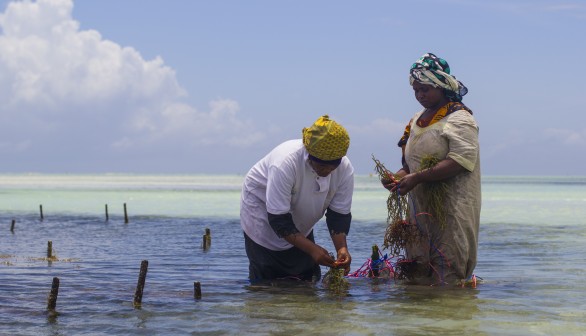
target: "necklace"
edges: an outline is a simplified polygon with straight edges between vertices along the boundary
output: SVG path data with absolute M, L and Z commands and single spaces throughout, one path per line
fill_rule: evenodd
M 417 125 L 421 127 L 426 127 L 443 118 L 447 113 L 448 105 L 450 104 L 445 105 L 433 110 L 429 109 L 426 108 L 422 114 L 420 116 L 417 121 Z M 424 114 L 430 116 L 427 118 L 423 118 Z
M 417 121 L 417 124 L 420 126 L 427 126 L 435 114 L 436 113 L 431 113 L 432 116 L 427 118 L 422 117 L 426 114 L 430 114 L 429 109 L 426 109 L 420 116 Z

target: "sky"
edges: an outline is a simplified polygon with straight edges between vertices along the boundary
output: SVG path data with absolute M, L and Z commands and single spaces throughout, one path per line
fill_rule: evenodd
M 301 137 L 301 130 L 326 113 L 349 131 L 351 143 L 348 155 L 358 175 L 374 173 L 373 155 L 393 171 L 400 167 L 400 150 L 396 145 L 408 120 L 420 109 L 408 80 L 410 65 L 428 51 L 448 61 L 453 74 L 470 89 L 464 100 L 479 124 L 481 170 L 483 175 L 586 175 L 586 1 L 494 0 L 346 1 L 192 0 L 58 0 L 14 1 L 0 0 L 0 173 L 62 173 L 243 174 L 280 142 Z

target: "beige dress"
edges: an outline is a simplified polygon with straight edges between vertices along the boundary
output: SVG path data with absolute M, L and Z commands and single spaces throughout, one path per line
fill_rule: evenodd
M 406 259 L 418 261 L 415 282 L 429 284 L 454 284 L 472 275 L 477 262 L 478 237 L 481 203 L 481 183 L 478 127 L 472 115 L 463 109 L 448 115 L 441 120 L 426 127 L 420 127 L 415 123 L 423 111 L 417 113 L 411 122 L 411 132 L 405 148 L 405 159 L 411 173 L 419 171 L 422 158 L 431 155 L 439 159 L 451 158 L 467 170 L 445 181 L 449 190 L 444 197 L 445 227 L 440 228 L 437 216 L 423 214 L 431 212 L 424 198 L 425 185 L 418 185 L 409 194 L 410 220 L 418 225 L 425 237 L 421 243 L 406 247 Z

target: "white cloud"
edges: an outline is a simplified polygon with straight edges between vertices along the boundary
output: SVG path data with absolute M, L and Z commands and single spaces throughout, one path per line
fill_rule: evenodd
M 369 135 L 374 136 L 382 134 L 382 135 L 387 136 L 390 134 L 397 134 L 402 135 L 408 120 L 407 121 L 399 122 L 386 118 L 379 118 L 373 120 L 366 124 L 360 125 L 348 125 L 347 127 L 350 132 L 354 134 L 362 136 L 367 136 Z
M 22 142 L 15 143 L 9 142 L 0 142 L 0 151 L 11 152 L 21 152 L 27 150 L 30 146 L 30 142 L 26 141 L 22 141 Z
M 200 111 L 184 102 L 188 94 L 178 83 L 173 69 L 166 65 L 161 57 L 146 61 L 137 50 L 103 39 L 100 33 L 94 30 L 81 31 L 79 23 L 72 18 L 73 0 L 39 0 L 10 2 L 0 17 L 0 131 L 10 139 L 0 144 L 0 152 L 11 150 L 33 150 L 38 146 L 58 146 L 72 143 L 78 146 L 109 148 L 125 150 L 143 146 L 165 150 L 165 146 L 181 142 L 190 145 L 216 144 L 246 146 L 262 139 L 263 135 L 255 130 L 251 122 L 240 120 L 238 103 L 229 99 L 218 99 L 211 102 L 208 111 Z M 75 155 L 84 155 L 82 150 Z
M 573 146 L 582 146 L 586 145 L 586 129 L 580 130 L 582 131 L 576 130 L 550 128 L 544 131 L 544 135 L 548 138 L 560 143 L 564 145 Z
M 571 1 L 563 2 L 548 0 L 542 0 L 538 1 L 532 0 L 522 0 L 512 1 L 508 0 L 504 1 L 482 1 L 460 0 L 451 0 L 450 2 L 457 5 L 479 7 L 485 9 L 494 10 L 517 14 L 532 14 L 540 12 L 547 13 L 561 13 L 569 15 L 579 19 L 583 18 L 586 11 L 586 5 L 580 1 Z

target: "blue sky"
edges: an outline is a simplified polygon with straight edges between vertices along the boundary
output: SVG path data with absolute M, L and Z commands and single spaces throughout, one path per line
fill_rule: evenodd
M 299 137 L 303 128 L 325 113 L 348 128 L 352 140 L 349 155 L 359 175 L 373 172 L 372 153 L 392 170 L 398 169 L 401 155 L 396 143 L 410 117 L 420 108 L 407 81 L 410 64 L 429 51 L 449 61 L 453 74 L 471 90 L 463 101 L 473 110 L 480 127 L 482 173 L 486 175 L 586 175 L 586 42 L 586 1 L 303 1 L 260 1 L 116 0 L 82 1 L 60 0 L 0 1 L 0 173 L 38 172 L 43 173 L 245 173 L 257 160 L 282 141 Z

